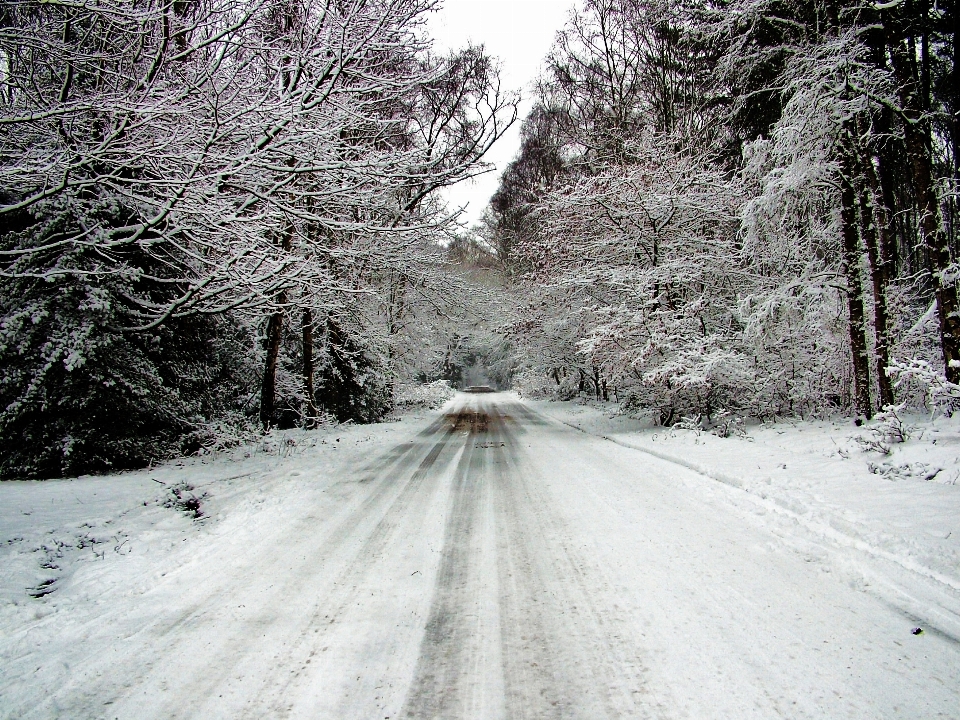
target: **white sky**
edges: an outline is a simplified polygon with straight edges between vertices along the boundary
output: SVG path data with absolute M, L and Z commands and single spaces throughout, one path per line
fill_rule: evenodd
M 491 55 L 499 59 L 502 65 L 501 79 L 505 89 L 523 91 L 519 119 L 523 118 L 530 109 L 532 93 L 529 85 L 536 77 L 557 31 L 561 28 L 575 0 L 444 0 L 440 10 L 431 16 L 429 26 L 437 52 L 462 47 L 471 41 L 475 44 L 483 44 Z M 520 119 L 492 149 L 486 159 L 496 165 L 497 170 L 479 177 L 471 182 L 463 182 L 446 191 L 445 196 L 453 206 L 467 205 L 463 219 L 469 226 L 478 220 L 497 185 L 500 171 L 513 159 L 519 148 Z

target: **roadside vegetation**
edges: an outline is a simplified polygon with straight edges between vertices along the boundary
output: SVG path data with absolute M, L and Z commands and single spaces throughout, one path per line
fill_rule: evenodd
M 957 297 L 960 59 L 956 38 L 958 3 L 743 0 L 589 0 L 581 4 L 560 33 L 539 81 L 536 105 L 523 122 L 521 152 L 504 174 L 487 216 L 485 238 L 514 283 L 518 386 L 527 394 L 569 398 L 582 394 L 619 400 L 627 410 L 649 411 L 665 426 L 696 416 L 711 424 L 725 412 L 764 419 L 845 415 L 859 420 L 905 407 L 934 409 L 960 389 L 960 317 Z
M 431 0 L 331 4 L 306 0 L 112 0 L 86 5 L 15 0 L 0 10 L 0 478 L 51 477 L 138 467 L 171 457 L 241 444 L 271 430 L 378 421 L 422 392 L 411 388 L 445 379 L 453 389 L 477 385 L 566 400 L 588 394 L 669 426 L 694 423 L 736 431 L 746 419 L 849 417 L 858 422 L 918 410 L 951 413 L 960 394 L 958 183 L 960 179 L 960 84 L 956 2 L 586 0 L 575 6 L 544 62 L 516 159 L 504 170 L 480 227 L 465 229 L 441 198 L 444 188 L 490 170 L 486 153 L 517 118 L 518 95 L 501 88 L 498 63 L 481 46 L 436 54 L 426 30 Z
M 477 46 L 441 55 L 434 53 L 423 23 L 433 4 L 424 0 L 333 4 L 306 0 L 111 0 L 90 4 L 13 0 L 0 9 L 0 477 L 47 477 L 141 466 L 167 457 L 249 438 L 251 433 L 334 421 L 372 422 L 391 412 L 397 383 L 438 378 L 450 328 L 474 321 L 488 293 L 454 268 L 450 250 L 460 233 L 455 217 L 436 196 L 440 189 L 491 168 L 482 158 L 515 118 L 515 96 L 501 89 L 496 62 Z

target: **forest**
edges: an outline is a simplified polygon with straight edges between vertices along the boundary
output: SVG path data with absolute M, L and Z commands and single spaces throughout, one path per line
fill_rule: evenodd
M 859 423 L 876 415 L 923 406 L 949 410 L 960 395 L 960 320 L 957 291 L 960 94 L 957 3 L 908 0 L 877 2 L 747 0 L 589 0 L 571 15 L 544 64 L 534 108 L 523 121 L 521 153 L 504 172 L 485 219 L 484 236 L 517 290 L 519 311 L 511 335 L 516 345 L 516 383 L 529 392 L 570 398 L 582 393 L 620 402 L 624 409 L 650 411 L 656 422 L 709 424 L 729 414 L 761 420 L 847 415 Z
M 501 85 L 499 63 L 480 45 L 438 55 L 425 28 L 435 0 L 8 0 L 0 6 L 0 478 L 53 477 L 144 466 L 180 454 L 206 453 L 273 429 L 380 420 L 391 411 L 401 387 L 443 379 L 464 383 L 480 367 L 491 383 L 529 395 L 565 398 L 588 394 L 669 425 L 733 415 L 760 421 L 786 417 L 848 416 L 858 422 L 908 406 L 949 408 L 960 399 L 960 320 L 957 216 L 960 211 L 960 93 L 957 0 L 828 1 L 824 0 L 586 0 L 573 9 L 543 64 L 517 158 L 505 168 L 479 228 L 464 228 L 442 189 L 493 169 L 484 156 L 517 118 L 518 94 Z
M 136 467 L 180 453 L 206 452 L 272 428 L 380 420 L 389 410 L 398 380 L 436 378 L 452 328 L 475 317 L 485 298 L 448 258 L 458 248 L 456 217 L 439 202 L 437 190 L 488 169 L 482 156 L 516 117 L 516 97 L 500 87 L 496 63 L 478 46 L 438 56 L 423 28 L 432 0 L 314 1 L 308 0 L 104 0 L 93 3 L 6 1 L 0 10 L 0 274 L 0 476 L 50 476 Z

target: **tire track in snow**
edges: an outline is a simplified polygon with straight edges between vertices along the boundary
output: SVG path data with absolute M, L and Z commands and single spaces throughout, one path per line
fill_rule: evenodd
M 566 693 L 558 684 L 554 665 L 556 645 L 548 635 L 541 601 L 545 591 L 544 582 L 531 556 L 529 530 L 522 516 L 530 511 L 520 505 L 526 501 L 518 491 L 520 475 L 507 459 L 515 450 L 505 429 L 505 419 L 500 415 L 497 424 L 505 436 L 503 448 L 495 447 L 493 462 L 496 487 L 495 502 L 497 525 L 497 567 L 499 591 L 500 621 L 499 633 L 502 650 L 506 716 L 512 718 L 560 718 L 569 716 Z
M 456 453 L 456 446 L 450 442 L 458 429 L 456 424 L 441 417 L 435 424 L 438 430 L 446 426 L 441 437 L 413 473 L 400 493 L 371 533 L 364 539 L 362 547 L 348 563 L 346 568 L 333 582 L 329 592 L 318 603 L 298 634 L 293 646 L 273 663 L 278 671 L 261 680 L 262 690 L 256 700 L 239 717 L 262 718 L 266 714 L 272 717 L 285 717 L 293 710 L 287 699 L 298 695 L 296 688 L 308 679 L 302 672 L 289 673 L 290 668 L 305 669 L 318 653 L 327 633 L 338 621 L 346 609 L 356 604 L 366 578 L 374 572 L 389 547 L 394 544 L 405 521 L 411 519 L 413 508 L 427 506 L 438 490 L 441 477 L 435 469 L 444 450 Z
M 316 646 L 323 639 L 324 631 L 334 624 L 347 606 L 354 602 L 363 577 L 370 572 L 407 514 L 409 507 L 422 495 L 429 497 L 436 489 L 436 476 L 431 472 L 456 429 L 440 417 L 429 429 L 434 437 L 441 430 L 441 435 L 410 476 L 403 482 L 402 489 L 391 501 L 374 527 L 363 539 L 360 549 L 347 560 L 345 569 L 329 582 L 329 592 L 315 599 L 312 609 L 303 615 L 291 646 L 276 656 L 271 665 L 277 670 L 253 680 L 259 687 L 239 717 L 264 717 L 264 713 L 277 717 L 286 716 L 291 709 L 287 700 L 301 673 L 290 674 L 290 668 L 301 668 L 316 655 Z M 318 553 L 311 561 L 316 567 L 313 576 L 321 575 L 331 555 L 349 540 L 349 536 L 355 534 L 359 523 L 371 513 L 358 511 L 339 525 L 337 536 L 330 541 L 329 552 Z M 259 664 L 254 654 L 240 655 L 235 665 L 239 666 L 246 660 L 253 660 L 250 672 L 240 674 L 247 678 L 257 671 Z M 415 458 L 401 464 L 384 477 L 397 477 L 406 473 Z M 309 583 L 305 579 L 299 582 L 300 590 Z M 238 645 L 245 644 L 242 634 L 238 638 Z M 362 477 L 358 483 L 370 482 Z M 433 481 L 424 486 L 425 479 Z M 221 680 L 228 674 L 223 672 Z M 390 485 L 385 482 L 380 487 Z
M 417 670 L 400 717 L 409 718 L 558 718 L 566 716 L 551 661 L 557 644 L 549 640 L 538 599 L 544 583 L 534 575 L 517 509 L 518 496 L 510 490 L 514 481 L 505 461 L 505 451 L 524 430 L 497 407 L 477 398 L 476 409 L 461 412 L 472 420 L 468 451 L 458 470 L 432 606 L 421 645 Z M 496 609 L 483 612 L 484 600 Z
M 432 604 L 425 628 L 415 675 L 400 717 L 429 718 L 463 717 L 464 703 L 470 703 L 469 688 L 462 687 L 466 670 L 475 664 L 470 661 L 478 652 L 476 633 L 472 632 L 477 611 L 479 589 L 478 584 L 477 531 L 486 488 L 482 453 L 476 452 L 475 444 L 478 439 L 486 436 L 486 431 L 478 427 L 483 420 L 472 418 L 465 452 L 456 471 L 440 563 L 437 575 Z
M 543 479 L 532 474 L 533 463 L 526 461 L 519 444 L 507 443 L 498 457 L 498 519 L 503 522 L 501 570 L 503 637 L 509 717 L 617 718 L 664 717 L 671 713 L 649 701 L 645 692 L 644 665 L 636 647 L 624 640 L 634 635 L 615 614 L 603 611 L 597 603 L 598 591 L 608 582 L 601 566 L 573 547 L 569 529 L 543 486 Z M 546 421 L 517 403 L 507 408 L 531 424 L 544 425 Z
M 542 425 L 547 422 L 516 403 L 487 407 L 480 401 L 478 410 L 470 412 L 473 424 L 468 450 L 458 470 L 432 606 L 422 642 L 417 670 L 400 717 L 409 718 L 597 718 L 664 716 L 663 708 L 654 709 L 643 699 L 642 661 L 621 639 L 629 632 L 599 610 L 591 595 L 602 575 L 571 547 L 563 521 L 556 515 L 538 477 L 529 477 L 529 463 L 523 463 L 517 441 L 526 423 Z M 496 606 L 496 628 L 482 622 L 480 608 L 485 592 Z M 486 542 L 492 545 L 493 562 L 485 564 L 481 556 Z M 485 507 L 493 522 L 483 525 Z M 497 699 L 490 697 L 492 687 L 499 690 Z
M 211 584 L 209 590 L 170 620 L 161 616 L 153 625 L 156 632 L 146 662 L 141 658 L 111 665 L 140 668 L 138 674 L 119 682 L 112 672 L 93 686 L 86 677 L 81 693 L 89 699 L 85 704 L 92 717 L 98 716 L 106 704 L 120 711 L 127 701 L 135 702 L 130 692 L 143 689 L 145 684 L 163 689 L 173 684 L 177 689 L 175 696 L 209 699 L 217 696 L 212 692 L 250 656 L 259 652 L 252 640 L 277 623 L 277 608 L 283 608 L 290 598 L 296 598 L 305 582 L 322 573 L 333 557 L 342 553 L 351 539 L 364 533 L 372 518 L 379 517 L 360 552 L 369 551 L 371 538 L 382 539 L 401 504 L 408 501 L 413 485 L 419 485 L 445 448 L 455 429 L 448 427 L 422 458 L 414 473 L 407 478 L 403 477 L 421 456 L 424 443 L 400 445 L 369 463 L 359 479 L 337 483 L 369 488 L 363 497 L 329 533 L 317 534 L 315 521 L 308 517 L 289 529 L 284 535 L 291 540 L 280 544 L 286 559 L 301 555 L 303 560 L 286 570 L 283 583 L 263 589 L 259 604 L 241 603 L 253 610 L 220 639 L 215 648 L 205 647 L 201 653 L 190 647 L 192 632 L 185 635 L 172 631 L 218 620 L 214 615 L 223 603 L 223 598 L 244 598 L 251 578 L 233 577 L 226 583 Z M 165 718 L 202 717 L 201 706 L 190 706 L 171 698 L 170 702 L 154 702 L 151 711 L 152 716 Z M 441 417 L 428 428 L 433 436 L 447 424 Z M 203 657 L 214 660 L 188 673 L 186 669 Z M 387 466 L 371 479 L 371 469 L 380 461 Z M 257 554 L 274 551 L 278 543 L 271 543 L 269 547 L 257 548 Z M 173 638 L 159 648 L 156 639 Z M 150 640 L 150 633 L 141 631 L 137 636 Z M 145 716 L 141 705 L 132 715 Z

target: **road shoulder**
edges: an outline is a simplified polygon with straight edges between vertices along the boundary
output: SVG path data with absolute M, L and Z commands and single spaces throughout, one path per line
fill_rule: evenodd
M 955 420 L 943 418 L 936 422 L 913 419 L 919 428 L 908 442 L 891 449 L 890 457 L 863 451 L 855 437 L 869 436 L 869 428 L 858 428 L 849 423 L 824 421 L 771 423 L 747 428 L 746 437 L 718 437 L 708 432 L 655 427 L 641 420 L 620 415 L 613 404 L 589 404 L 577 402 L 527 401 L 529 406 L 548 418 L 580 431 L 685 467 L 728 488 L 728 500 L 758 517 L 779 517 L 779 524 L 801 528 L 803 538 L 831 551 L 835 563 L 854 570 L 873 591 L 955 638 L 960 638 L 960 482 L 960 427 Z M 916 467 L 918 463 L 942 467 L 933 480 L 875 471 L 883 461 L 890 466 Z M 805 542 L 798 545 L 799 552 L 810 552 Z M 792 532 L 786 541 L 796 542 L 797 535 Z

